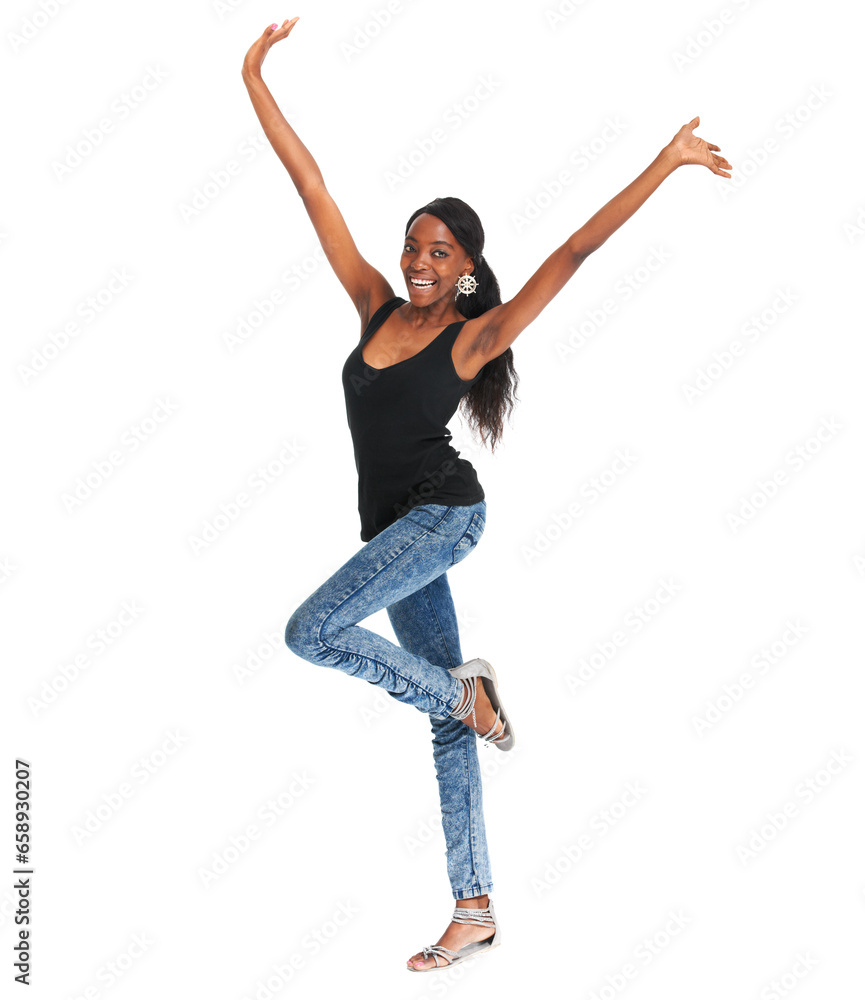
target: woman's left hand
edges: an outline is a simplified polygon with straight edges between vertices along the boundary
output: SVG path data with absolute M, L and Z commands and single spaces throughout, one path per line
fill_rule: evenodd
M 693 134 L 693 129 L 699 125 L 701 119 L 697 116 L 679 130 L 668 145 L 668 149 L 678 165 L 693 164 L 704 165 L 717 175 L 729 178 L 731 174 L 725 171 L 733 170 L 731 164 L 723 157 L 714 152 L 721 148 L 717 145 L 709 143 Z

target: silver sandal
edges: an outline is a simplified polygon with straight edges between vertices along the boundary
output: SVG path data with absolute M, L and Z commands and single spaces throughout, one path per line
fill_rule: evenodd
M 483 659 L 476 658 L 452 668 L 448 668 L 448 672 L 456 678 L 466 680 L 469 687 L 469 696 L 465 704 L 459 709 L 451 713 L 452 717 L 462 721 L 471 713 L 475 726 L 477 722 L 474 710 L 476 695 L 476 680 L 479 676 L 492 706 L 496 711 L 496 720 L 491 729 L 485 734 L 477 734 L 481 740 L 504 751 L 512 750 L 516 741 L 509 718 L 502 705 L 498 690 L 496 674 L 489 662 Z M 501 732 L 495 732 L 502 722 Z
M 434 971 L 438 969 L 449 968 L 467 959 L 497 947 L 501 942 L 501 933 L 496 920 L 493 905 L 491 901 L 488 908 L 455 908 L 452 921 L 460 923 L 494 927 L 494 932 L 492 936 L 481 941 L 471 942 L 457 952 L 440 945 L 427 946 L 423 948 L 423 959 L 433 957 L 436 965 L 423 969 L 417 969 L 410 965 L 405 966 L 411 971 L 416 972 Z M 439 964 L 439 956 L 447 960 L 447 964 Z

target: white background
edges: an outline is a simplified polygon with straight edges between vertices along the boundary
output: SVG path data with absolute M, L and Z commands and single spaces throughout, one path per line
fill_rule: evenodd
M 373 20 L 386 4 L 128 3 L 17 1 L 4 7 L 2 272 L 4 285 L 2 617 L 4 626 L 2 976 L 12 987 L 14 758 L 32 762 L 32 996 L 59 998 L 510 995 L 534 982 L 573 998 L 842 996 L 860 982 L 864 895 L 861 599 L 865 590 L 861 280 L 865 235 L 861 128 L 861 41 L 842 4 L 567 2 L 556 20 L 551 3 L 407 3 Z M 508 300 L 556 247 L 645 168 L 683 123 L 700 114 L 698 132 L 734 164 L 730 182 L 694 165 L 675 171 L 514 343 L 520 401 L 495 456 L 480 448 L 457 417 L 451 430 L 487 491 L 488 525 L 480 546 L 451 576 L 465 657 L 484 656 L 496 667 L 519 740 L 511 755 L 483 746 L 485 810 L 503 947 L 476 962 L 408 981 L 404 960 L 443 932 L 452 909 L 427 718 L 339 673 L 317 668 L 287 651 L 282 632 L 293 609 L 362 545 L 340 370 L 359 333 L 358 316 L 326 262 L 290 179 L 261 134 L 239 72 L 245 51 L 267 24 L 300 13 L 298 26 L 266 59 L 263 77 L 317 162 L 363 254 L 403 292 L 398 264 L 406 218 L 434 196 L 457 195 L 477 209 L 487 231 L 485 254 Z M 278 290 L 283 301 L 233 350 L 225 338 Z M 549 186 L 582 145 L 594 159 L 558 190 Z M 244 490 L 252 502 L 230 521 L 216 515 Z M 427 157 L 414 151 L 439 127 L 446 135 Z M 618 449 L 636 458 L 625 473 L 609 472 Z M 249 479 L 272 461 L 269 485 L 257 493 Z M 590 502 L 585 484 L 603 475 L 605 491 Z M 383 610 L 367 626 L 394 638 Z M 282 277 L 293 266 L 305 275 L 291 290 Z M 214 540 L 195 549 L 209 522 Z

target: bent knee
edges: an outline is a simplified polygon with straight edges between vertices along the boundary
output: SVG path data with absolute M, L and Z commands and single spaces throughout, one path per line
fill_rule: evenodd
M 308 632 L 301 609 L 297 609 L 291 616 L 288 621 L 285 630 L 285 642 L 288 648 L 297 655 L 303 656 L 309 641 Z
M 285 643 L 292 652 L 305 659 L 313 659 L 322 652 L 323 646 L 317 625 L 315 617 L 309 614 L 305 606 L 301 606 L 292 615 L 288 621 L 285 631 Z

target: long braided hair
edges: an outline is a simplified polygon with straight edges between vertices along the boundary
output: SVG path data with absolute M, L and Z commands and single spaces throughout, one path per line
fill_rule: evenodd
M 461 314 L 468 319 L 476 318 L 502 302 L 498 281 L 482 253 L 486 237 L 479 216 L 467 203 L 455 196 L 435 199 L 412 213 L 406 225 L 406 235 L 416 217 L 425 213 L 433 215 L 441 220 L 474 261 L 474 276 L 479 285 L 471 295 L 457 292 L 455 303 Z M 479 432 L 483 445 L 489 440 L 492 452 L 503 433 L 504 420 L 513 410 L 519 378 L 514 367 L 513 352 L 509 346 L 505 352 L 485 364 L 478 379 L 459 402 L 471 430 Z

